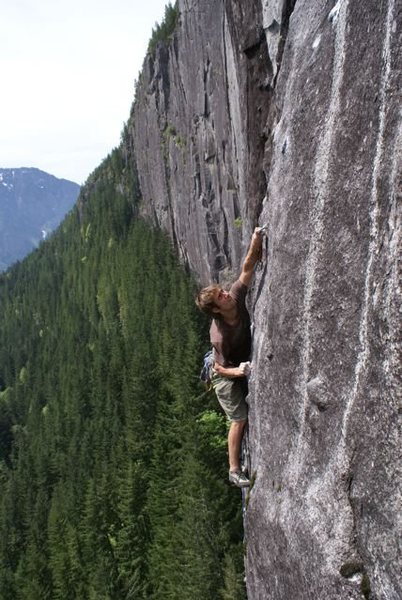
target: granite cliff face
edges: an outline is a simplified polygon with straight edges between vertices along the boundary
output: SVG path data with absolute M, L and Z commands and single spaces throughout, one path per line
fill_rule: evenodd
M 263 27 L 260 3 L 254 0 L 241 4 L 206 0 L 180 3 L 181 16 L 177 34 L 169 48 L 160 47 L 155 57 L 146 59 L 137 93 L 138 99 L 133 120 L 136 155 L 145 213 L 151 216 L 171 234 L 182 256 L 203 281 L 226 274 L 229 279 L 239 264 L 243 250 L 243 238 L 248 241 L 251 225 L 256 222 L 266 185 L 262 165 L 267 137 L 266 125 L 272 92 L 272 76 Z
M 399 435 L 401 412 L 401 159 L 402 131 L 400 110 L 402 6 L 395 0 L 358 2 L 354 0 L 269 0 L 241 2 L 214 0 L 179 0 L 180 21 L 170 46 L 159 46 L 155 56 L 146 59 L 129 125 L 143 197 L 142 212 L 168 231 L 184 261 L 204 284 L 211 279 L 228 281 L 237 273 L 254 225 L 269 222 L 269 232 L 249 303 L 254 325 L 253 370 L 249 394 L 251 471 L 256 476 L 245 517 L 247 586 L 249 599 L 395 599 L 402 598 L 401 531 L 401 443 Z

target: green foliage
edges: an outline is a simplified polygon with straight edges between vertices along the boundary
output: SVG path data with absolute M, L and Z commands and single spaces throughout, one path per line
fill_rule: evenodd
M 155 55 L 156 47 L 159 42 L 168 43 L 172 37 L 178 21 L 179 15 L 178 3 L 177 2 L 173 5 L 169 2 L 165 7 L 165 11 L 164 18 L 161 24 L 156 23 L 154 28 L 152 29 L 152 33 L 148 48 L 148 52 L 153 55 Z
M 213 449 L 221 449 L 226 447 L 227 440 L 226 423 L 225 417 L 220 413 L 218 413 L 214 410 L 205 410 L 197 420 L 202 437 L 206 444 L 207 444 Z
M 167 161 L 168 153 L 168 144 L 171 139 L 177 147 L 182 150 L 186 147 L 186 140 L 182 136 L 178 135 L 175 127 L 171 124 L 167 124 L 163 132 L 162 137 L 162 145 L 165 158 Z
M 174 256 L 168 240 L 136 217 L 139 194 L 135 173 L 120 150 L 116 148 L 89 179 L 74 210 L 68 216 L 58 231 L 25 261 L 0 277 L 0 587 L 2 599 L 136 599 L 184 598 L 214 600 L 233 589 L 237 599 L 242 588 L 241 521 L 239 496 L 226 483 L 226 426 L 213 394 L 205 394 L 197 378 L 204 350 L 201 346 L 205 324 L 193 305 L 194 287 Z
M 176 128 L 171 124 L 167 124 L 164 130 L 163 135 L 165 139 L 168 139 L 177 135 Z
M 240 557 L 240 552 L 238 548 L 236 552 L 232 552 L 225 555 L 224 564 L 224 587 L 221 591 L 222 600 L 244 600 L 245 596 L 244 589 L 244 585 L 239 557 Z

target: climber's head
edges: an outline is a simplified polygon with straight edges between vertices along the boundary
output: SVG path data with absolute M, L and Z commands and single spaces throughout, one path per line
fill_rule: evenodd
M 218 291 L 219 293 L 220 286 L 215 283 L 200 290 L 196 298 L 196 304 L 199 309 L 203 312 L 209 316 L 214 316 L 214 309 L 216 309 L 215 298 Z
M 217 318 L 223 312 L 231 308 L 234 303 L 234 300 L 230 293 L 224 290 L 218 284 L 213 284 L 201 290 L 196 299 L 196 304 L 201 311 L 210 316 Z

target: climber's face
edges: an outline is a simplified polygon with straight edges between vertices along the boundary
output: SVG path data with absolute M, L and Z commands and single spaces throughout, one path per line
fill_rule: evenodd
M 235 306 L 235 302 L 229 292 L 224 290 L 221 288 L 216 288 L 214 295 L 214 301 L 215 307 L 214 312 L 227 311 Z

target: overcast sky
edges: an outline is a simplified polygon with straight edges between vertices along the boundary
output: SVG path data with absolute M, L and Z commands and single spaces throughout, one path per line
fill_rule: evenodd
M 92 171 L 111 150 L 119 144 L 121 131 L 128 118 L 134 92 L 134 81 L 138 76 L 155 21 L 162 22 L 166 0 L 1 0 L 0 39 L 1 89 L 0 98 L 0 167 L 36 167 L 57 176 L 82 184 Z

